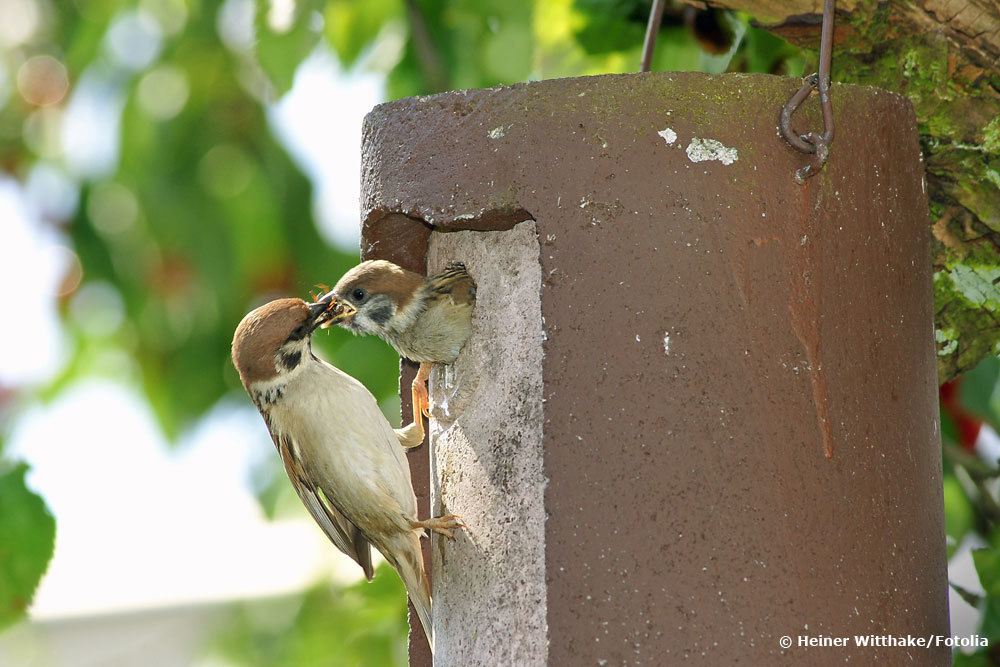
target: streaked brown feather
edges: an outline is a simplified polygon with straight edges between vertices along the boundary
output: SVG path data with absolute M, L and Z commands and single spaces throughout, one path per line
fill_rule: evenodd
M 443 271 L 428 278 L 428 285 L 432 293 L 449 296 L 453 303 L 457 305 L 470 305 L 475 303 L 476 284 L 462 262 L 450 262 Z

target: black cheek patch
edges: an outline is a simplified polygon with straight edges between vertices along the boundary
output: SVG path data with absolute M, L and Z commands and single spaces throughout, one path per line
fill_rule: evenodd
M 286 370 L 290 371 L 297 367 L 301 361 L 302 356 L 301 352 L 296 352 L 292 353 L 284 353 L 280 355 L 280 361 Z
M 381 326 L 385 325 L 392 316 L 392 305 L 379 305 L 379 306 L 371 309 L 369 313 L 367 313 L 368 318 L 377 324 Z

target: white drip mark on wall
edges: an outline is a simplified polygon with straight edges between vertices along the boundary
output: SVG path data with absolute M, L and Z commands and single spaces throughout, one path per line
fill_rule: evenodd
M 668 127 L 657 133 L 658 135 L 662 137 L 667 145 L 673 144 L 677 140 L 677 135 L 675 131 Z
M 736 148 L 727 147 L 717 140 L 711 139 L 706 139 L 694 137 L 686 149 L 687 157 L 693 162 L 700 162 L 704 161 L 717 160 L 725 165 L 729 165 L 738 160 L 738 152 Z

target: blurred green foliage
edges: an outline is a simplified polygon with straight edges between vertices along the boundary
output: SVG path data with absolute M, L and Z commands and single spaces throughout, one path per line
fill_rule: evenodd
M 45 386 L 16 388 L 25 399 L 50 399 L 79 379 L 102 374 L 142 390 L 166 434 L 174 438 L 225 396 L 242 392 L 228 356 L 231 334 L 244 313 L 278 295 L 305 295 L 318 283 L 331 283 L 357 261 L 357 252 L 329 246 L 318 234 L 311 209 L 312 187 L 272 135 L 267 114 L 270 105 L 291 88 L 299 63 L 317 49 L 330 48 L 344 67 L 382 72 L 390 98 L 556 77 L 636 71 L 649 2 L 638 0 L 288 0 L 3 0 L 28 9 L 36 24 L 25 37 L 0 27 L 0 168 L 24 183 L 39 165 L 51 166 L 71 181 L 79 196 L 72 213 L 46 221 L 64 233 L 79 262 L 66 277 L 60 303 L 71 352 L 60 374 Z M 374 582 L 343 588 L 318 587 L 300 598 L 246 604 L 212 650 L 239 665 L 391 665 L 405 662 L 403 589 L 392 572 L 382 567 Z M 813 57 L 750 24 L 748 16 L 668 4 L 653 64 L 655 70 L 745 71 L 800 75 Z M 10 544 L 7 530 L 28 534 L 15 555 L 0 557 L 0 623 L 25 607 L 52 551 L 53 522 L 39 499 L 23 488 L 23 466 L 0 476 L 0 545 Z M 111 164 L 87 171 L 68 163 L 59 130 L 68 105 L 85 81 L 97 82 L 98 94 L 120 114 Z M 379 341 L 336 331 L 315 340 L 321 354 L 368 386 L 380 400 L 396 394 L 396 355 Z M 945 480 L 948 534 L 954 545 L 974 530 L 994 541 L 994 525 L 963 462 L 948 462 Z M 969 409 L 997 425 L 1000 412 L 995 363 L 965 384 Z M 992 549 L 976 556 L 987 595 L 985 622 L 996 625 L 994 589 L 1000 594 L 1000 561 Z M 258 479 L 262 501 L 270 510 L 288 486 L 276 461 Z M 133 57 L 149 49 L 149 58 L 122 59 L 111 39 L 129 20 L 149 31 L 146 40 L 125 42 Z M 125 316 L 113 327 L 104 326 L 106 302 L 77 302 L 90 285 L 120 300 Z M 126 365 L 109 363 L 117 354 L 130 360 Z M 252 34 L 239 38 L 244 23 Z
M 362 582 L 346 587 L 317 586 L 301 597 L 249 602 L 238 607 L 234 620 L 222 632 L 211 650 L 231 662 L 249 667 L 295 666 L 300 667 L 356 667 L 405 665 L 407 661 L 406 637 L 407 623 L 405 607 L 399 603 L 405 594 L 402 583 L 390 566 L 380 565 L 372 582 Z
M 1000 642 L 1000 460 L 990 460 L 974 453 L 971 445 L 979 423 L 1000 433 L 1000 359 L 993 357 L 986 359 L 961 378 L 955 400 L 944 400 L 942 418 L 942 437 L 945 454 L 944 471 L 944 494 L 946 529 L 950 557 L 964 538 L 978 546 L 971 551 L 983 592 L 980 596 L 958 586 L 954 586 L 965 600 L 977 608 L 981 615 L 979 632 L 988 639 L 991 646 Z M 957 654 L 954 664 L 968 667 L 996 664 L 989 648 L 970 655 Z
M 42 499 L 27 488 L 24 481 L 28 466 L 22 464 L 0 469 L 0 630 L 17 620 L 23 615 L 46 568 L 53 552 L 55 535 L 55 522 Z

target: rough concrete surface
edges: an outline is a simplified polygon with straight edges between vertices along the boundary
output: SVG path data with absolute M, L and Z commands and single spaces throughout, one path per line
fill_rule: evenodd
M 477 305 L 472 336 L 454 366 L 436 366 L 430 381 L 434 419 L 431 424 L 432 507 L 435 513 L 454 513 L 462 516 L 469 527 L 452 542 L 436 537 L 432 549 L 436 666 L 510 665 L 545 665 L 547 660 L 546 597 L 544 563 L 544 480 L 542 453 L 542 366 L 541 275 L 535 223 L 529 220 L 508 231 L 432 233 L 428 258 L 428 273 L 436 272 L 452 259 L 464 261 L 477 283 Z

